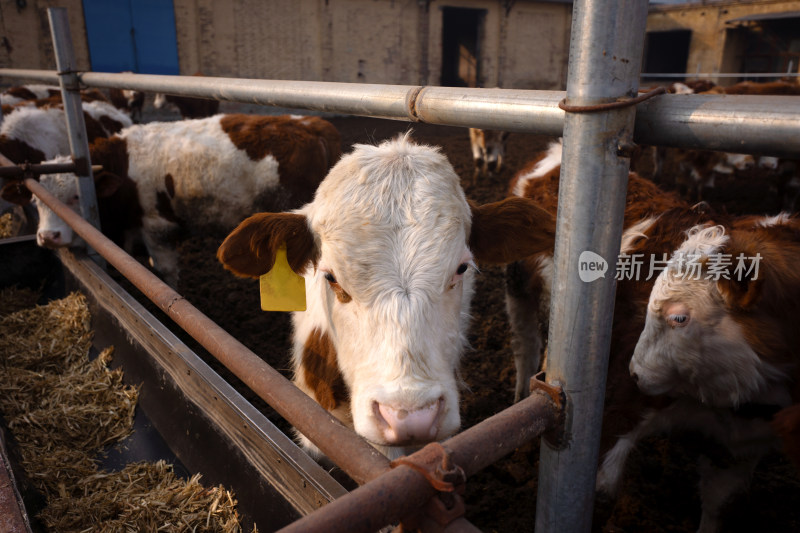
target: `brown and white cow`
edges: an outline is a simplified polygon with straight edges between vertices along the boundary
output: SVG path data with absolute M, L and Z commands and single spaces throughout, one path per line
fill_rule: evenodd
M 800 223 L 786 214 L 757 220 L 749 217 L 731 227 L 720 225 L 693 227 L 680 247 L 675 250 L 668 266 L 658 277 L 649 299 L 646 323 L 636 347 L 629 369 L 644 393 L 689 396 L 712 406 L 733 407 L 749 403 L 788 405 L 792 399 L 795 374 L 800 359 L 796 353 L 800 337 L 800 276 L 796 267 L 800 258 Z
M 166 94 L 164 93 L 156 93 L 154 99 L 153 105 L 157 109 L 171 106 L 177 109 L 184 119 L 209 117 L 218 113 L 220 104 L 218 100 Z M 200 72 L 196 72 L 193 76 L 200 77 L 204 75 Z
M 0 152 L 13 162 L 20 164 L 25 162 L 36 163 L 70 153 L 69 141 L 64 112 L 60 100 L 37 101 L 40 105 L 18 107 L 6 116 L 0 128 Z M 82 102 L 84 120 L 88 141 L 92 142 L 99 138 L 108 137 L 133 124 L 131 119 L 108 102 L 93 100 Z
M 553 247 L 526 258 L 507 267 L 506 302 L 512 334 L 512 348 L 514 352 L 517 374 L 515 401 L 527 396 L 529 380 L 539 369 L 546 343 L 553 271 Z M 509 186 L 509 195 L 531 199 L 538 205 L 555 216 L 557 207 L 562 149 L 562 143 L 559 139 L 521 169 L 514 177 Z M 634 226 L 651 215 L 659 214 L 672 208 L 688 206 L 674 194 L 662 191 L 651 182 L 640 177 L 634 173 L 630 173 L 628 179 L 628 190 L 624 219 L 625 229 L 634 228 L 633 232 L 622 241 L 623 252 L 627 244 L 637 234 Z
M 597 487 L 598 491 L 613 497 L 618 494 L 627 460 L 639 441 L 650 436 L 690 432 L 699 433 L 728 450 L 733 460 L 732 468 L 720 469 L 700 459 L 702 512 L 700 531 L 714 531 L 718 526 L 722 507 L 730 495 L 744 486 L 741 472 L 749 472 L 760 456 L 775 445 L 775 435 L 769 421 L 774 411 L 753 406 L 739 411 L 706 406 L 691 398 L 676 399 L 660 395 L 645 395 L 630 374 L 629 365 L 640 334 L 645 325 L 648 302 L 653 287 L 670 254 L 686 239 L 686 232 L 700 224 L 732 223 L 729 217 L 715 213 L 705 204 L 690 206 L 674 195 L 661 191 L 651 183 L 631 172 L 629 179 L 619 265 L 628 265 L 627 269 L 618 272 L 604 408 Z M 537 370 L 546 346 L 553 271 L 551 249 L 508 266 L 506 299 L 518 372 L 517 397 L 526 395 L 530 376 Z M 561 146 L 555 143 L 517 175 L 511 185 L 511 194 L 523 195 L 554 214 L 557 209 Z M 749 217 L 736 220 L 737 224 L 756 224 L 758 219 Z
M 670 427 L 688 428 L 711 437 L 728 449 L 734 462 L 727 468 L 707 466 L 701 473 L 701 494 L 703 501 L 702 531 L 716 531 L 720 524 L 722 507 L 735 493 L 745 489 L 754 468 L 765 454 L 780 446 L 778 438 L 783 438 L 785 451 L 797 460 L 797 409 L 792 407 L 800 397 L 797 347 L 800 342 L 800 278 L 795 267 L 800 259 L 800 222 L 784 214 L 772 217 L 743 217 L 720 224 L 715 221 L 694 225 L 688 232 L 653 285 L 648 301 L 646 319 L 629 365 L 630 374 L 642 392 L 676 399 L 669 409 L 640 424 L 636 438 Z
M 95 177 L 102 230 L 113 240 L 130 250 L 135 238 L 140 235 L 150 255 L 153 267 L 174 287 L 178 281 L 178 255 L 175 244 L 180 235 L 193 225 L 219 226 L 229 231 L 245 216 L 267 206 L 282 208 L 297 207 L 311 199 L 317 186 L 341 153 L 338 132 L 332 124 L 317 117 L 219 115 L 204 119 L 134 125 L 107 139 L 98 139 L 90 147 L 91 162 L 104 167 Z M 69 246 L 79 242 L 71 228 L 42 203 L 37 201 L 40 220 L 36 238 L 40 245 L 50 247 Z M 43 175 L 41 183 L 62 201 L 77 207 L 77 188 L 74 174 Z M 29 192 L 13 186 L 3 190 L 5 199 L 22 203 L 31 197 Z
M 34 100 L 47 98 L 61 94 L 60 87 L 51 85 L 33 84 L 24 85 L 11 87 L 4 91 L 0 96 L 0 103 L 5 106 L 13 106 L 23 102 Z
M 515 198 L 480 206 L 469 204 L 449 160 L 436 148 L 413 143 L 408 134 L 376 146 L 358 145 L 333 168 L 318 189 L 314 201 L 293 212 L 257 214 L 245 220 L 220 246 L 217 258 L 236 275 L 256 278 L 272 269 L 277 249 L 285 244 L 290 267 L 305 278 L 307 311 L 293 313 L 293 349 L 294 381 L 298 387 L 391 459 L 429 442 L 453 435 L 460 427 L 458 365 L 465 346 L 476 263 L 503 264 L 549 247 L 554 235 L 554 218 L 525 199 Z M 301 434 L 298 440 L 311 453 L 319 456 L 319 450 Z
M 473 128 L 469 128 L 470 141 L 474 164 L 473 181 L 474 186 L 478 178 L 489 176 L 502 170 L 504 161 L 506 144 L 510 132 L 495 130 L 489 130 Z

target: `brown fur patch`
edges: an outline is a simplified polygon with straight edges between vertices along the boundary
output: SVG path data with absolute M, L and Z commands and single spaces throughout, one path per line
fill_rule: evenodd
M 343 402 L 348 400 L 348 391 L 338 367 L 336 351 L 327 333 L 322 333 L 318 330 L 314 330 L 306 340 L 301 363 L 302 378 L 310 389 L 314 391 L 314 396 L 317 402 L 324 408 L 330 412 Z
M 800 469 L 800 405 L 797 404 L 786 408 L 777 413 L 774 418 L 772 424 L 776 432 L 782 441 L 784 453 L 790 458 L 798 469 Z
M 9 182 L 4 185 L 0 194 L 3 199 L 11 203 L 19 205 L 25 205 L 30 202 L 32 195 L 31 191 L 25 186 L 23 182 Z
M 319 251 L 304 216 L 291 213 L 259 213 L 246 219 L 228 235 L 217 251 L 217 258 L 227 269 L 240 276 L 257 278 L 272 269 L 278 247 L 285 243 L 287 248 L 287 259 L 292 270 L 300 274 L 309 262 L 316 264 L 319 258 Z
M 174 198 L 175 194 L 175 190 L 174 179 L 171 174 L 167 173 L 164 180 L 166 189 L 168 194 L 170 198 Z
M 477 262 L 489 264 L 506 264 L 553 248 L 555 236 L 555 217 L 528 199 L 516 197 L 510 197 L 501 201 L 479 206 L 471 205 L 472 213 L 472 227 L 469 239 L 469 246 Z
M 30 146 L 26 143 L 17 139 L 10 139 L 3 135 L 0 138 L 0 153 L 16 164 L 21 164 L 26 162 L 35 163 L 41 163 L 45 158 L 44 153 Z
M 727 303 L 732 317 L 741 327 L 748 343 L 761 358 L 788 369 L 795 378 L 800 377 L 800 358 L 797 354 L 797 348 L 800 344 L 800 330 L 797 326 L 800 315 L 800 273 L 796 267 L 800 262 L 800 221 L 794 219 L 788 224 L 765 227 L 736 228 L 729 232 L 730 242 L 723 253 L 731 254 L 733 264 L 729 273 L 730 280 L 719 279 L 717 286 Z M 757 279 L 740 279 L 733 271 L 740 253 L 747 259 L 760 254 Z
M 88 142 L 91 143 L 100 138 L 105 138 L 109 136 L 104 127 L 101 121 L 99 121 L 90 116 L 88 113 L 84 112 L 84 119 Z
M 178 109 L 182 117 L 186 119 L 201 118 L 212 116 L 218 112 L 220 103 L 218 100 L 172 95 L 166 95 L 166 101 L 175 105 Z
M 222 128 L 237 148 L 246 152 L 250 159 L 258 161 L 271 154 L 278 162 L 281 186 L 288 192 L 294 205 L 301 205 L 311 200 L 319 184 L 323 180 L 331 166 L 338 160 L 341 154 L 341 143 L 339 133 L 331 123 L 317 117 L 306 117 L 300 120 L 287 116 L 263 116 L 235 114 L 223 116 L 220 123 Z
M 26 87 L 22 86 L 15 86 L 17 87 L 12 87 L 6 90 L 5 93 L 11 96 L 25 100 L 35 100 L 37 97 L 31 90 Z
M 156 194 L 156 209 L 160 216 L 169 222 L 180 223 L 180 221 L 173 210 L 170 199 L 167 193 L 163 191 L 158 191 Z
M 126 230 L 141 227 L 142 223 L 143 211 L 138 199 L 137 186 L 130 178 L 128 174 L 129 159 L 127 151 L 127 142 L 119 137 L 113 136 L 109 138 L 98 138 L 90 146 L 90 157 L 93 164 L 100 164 L 104 168 L 95 175 L 95 183 L 107 180 L 112 180 L 116 182 L 111 193 L 102 197 L 102 201 L 98 199 L 102 232 L 119 245 L 123 244 Z
M 112 135 L 119 132 L 123 127 L 122 123 L 115 120 L 105 115 L 100 117 L 100 123 L 106 132 L 106 136 Z

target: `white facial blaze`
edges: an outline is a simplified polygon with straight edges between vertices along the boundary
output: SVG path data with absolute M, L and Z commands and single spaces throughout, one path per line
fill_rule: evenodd
M 358 146 L 353 154 L 343 157 L 318 189 L 314 202 L 302 208 L 321 246 L 319 268 L 306 271 L 309 310 L 294 315 L 297 336 L 319 327 L 328 333 L 335 347 L 339 366 L 348 387 L 355 430 L 393 457 L 415 442 L 387 442 L 386 422 L 381 415 L 386 413 L 424 417 L 418 413 L 434 412 L 432 430 L 437 440 L 453 434 L 459 428 L 457 365 L 465 345 L 469 303 L 473 292 L 473 267 L 459 275 L 459 266 L 472 260 L 466 244 L 470 228 L 470 210 L 453 169 L 444 156 L 429 147 L 417 146 L 403 138 L 376 146 Z M 330 287 L 325 273 L 330 274 L 351 299 L 342 302 Z
M 79 245 L 83 242 L 63 220 L 45 204 L 34 195 L 32 201 L 37 209 L 39 220 L 37 231 L 37 241 L 39 245 L 53 248 L 74 245 Z M 75 175 L 70 173 L 44 174 L 40 177 L 40 184 L 59 200 L 72 208 L 75 212 L 79 212 L 78 187 Z M 71 162 L 71 158 L 67 156 L 61 156 L 46 162 L 48 164 L 58 164 Z
M 645 326 L 636 346 L 630 365 L 630 371 L 642 392 L 653 395 L 662 394 L 691 396 L 711 406 L 728 407 L 762 399 L 767 381 L 778 376 L 777 370 L 761 360 L 748 343 L 739 324 L 734 320 L 713 278 L 707 279 L 707 271 L 700 271 L 699 278 L 687 270 L 682 260 L 689 257 L 707 258 L 723 251 L 729 239 L 721 226 L 707 228 L 698 226 L 688 232 L 688 238 L 673 256 L 668 266 L 656 279 L 648 305 Z

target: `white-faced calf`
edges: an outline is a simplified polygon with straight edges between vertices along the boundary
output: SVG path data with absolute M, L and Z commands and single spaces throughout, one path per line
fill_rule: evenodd
M 448 437 L 460 428 L 458 363 L 465 348 L 476 263 L 503 264 L 550 247 L 554 233 L 554 217 L 524 199 L 514 198 L 477 207 L 468 203 L 452 166 L 438 149 L 412 143 L 408 135 L 376 146 L 358 145 L 334 167 L 318 189 L 314 201 L 294 212 L 257 214 L 246 220 L 222 243 L 217 256 L 228 269 L 240 276 L 258 277 L 272 268 L 277 249 L 285 244 L 291 269 L 305 277 L 307 311 L 293 313 L 293 345 L 294 381 L 298 387 L 389 457 L 403 455 L 426 443 Z M 300 441 L 312 454 L 319 451 L 301 435 Z

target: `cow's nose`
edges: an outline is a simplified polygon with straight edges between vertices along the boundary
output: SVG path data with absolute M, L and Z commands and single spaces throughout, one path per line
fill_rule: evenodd
M 60 231 L 43 231 L 36 234 L 40 245 L 42 246 L 52 248 L 61 246 L 61 236 Z
M 638 379 L 639 379 L 638 375 L 634 372 L 631 372 L 631 377 L 635 383 L 638 383 Z
M 444 400 L 441 398 L 423 407 L 414 409 L 398 408 L 376 402 L 372 405 L 384 438 L 387 444 L 401 444 L 409 442 L 427 442 L 435 440 L 438 432 L 438 423 L 442 404 Z

